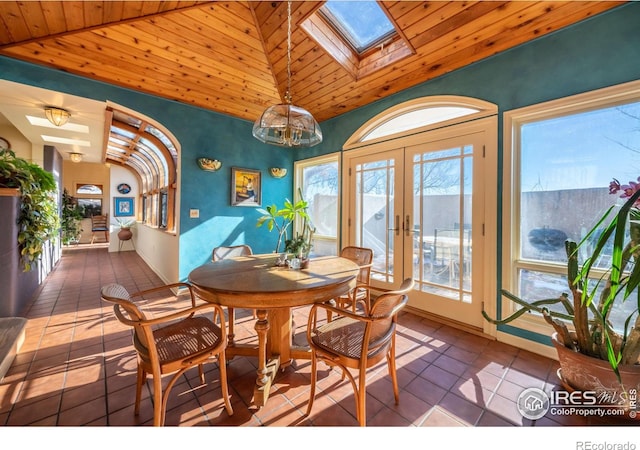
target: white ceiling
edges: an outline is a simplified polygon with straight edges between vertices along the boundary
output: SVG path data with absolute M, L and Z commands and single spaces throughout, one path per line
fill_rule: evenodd
M 83 153 L 83 162 L 101 163 L 104 137 L 105 109 L 105 103 L 58 92 L 42 89 L 5 80 L 0 80 L 0 124 L 9 124 L 16 128 L 28 141 L 37 146 L 51 145 L 57 148 L 64 159 L 69 159 L 69 152 Z M 30 116 L 45 119 L 44 106 L 58 106 L 70 112 L 71 116 L 67 124 L 61 127 L 52 126 L 46 127 L 32 125 L 26 117 Z M 88 141 L 90 146 L 53 142 L 42 136 Z M 78 131 L 74 128 L 82 128 L 87 127 L 88 132 Z

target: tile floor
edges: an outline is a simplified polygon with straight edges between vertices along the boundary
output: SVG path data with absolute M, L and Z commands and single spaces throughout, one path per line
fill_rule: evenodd
M 135 252 L 108 253 L 105 247 L 80 246 L 64 250 L 60 263 L 43 285 L 28 311 L 27 338 L 19 354 L 0 385 L 0 426 L 116 426 L 151 425 L 152 407 L 147 385 L 138 418 L 133 413 L 136 362 L 129 330 L 115 320 L 111 306 L 101 302 L 98 292 L 101 285 L 116 281 L 133 291 L 161 285 L 161 281 Z M 405 312 L 400 314 L 397 338 L 397 367 L 401 390 L 399 406 L 394 404 L 391 386 L 384 364 L 371 370 L 368 380 L 367 415 L 369 426 L 429 427 L 449 427 L 593 425 L 599 422 L 574 416 L 544 418 L 534 421 L 524 419 L 517 410 L 515 401 L 524 388 L 556 385 L 556 362 L 526 351 L 461 331 Z M 256 366 L 255 358 L 237 357 L 229 362 L 229 379 L 234 415 L 230 418 L 224 410 L 217 380 L 217 363 L 205 365 L 208 384 L 199 385 L 196 370 L 190 370 L 174 388 L 168 403 L 166 424 L 173 426 L 356 426 L 354 398 L 348 380 L 342 381 L 338 372 L 320 365 L 318 393 L 311 416 L 305 416 L 309 392 L 310 362 L 298 361 L 279 373 L 267 405 L 260 409 L 253 408 L 251 402 Z M 253 323 L 249 311 L 238 312 L 237 340 L 253 340 Z M 296 342 L 304 342 L 305 309 L 297 309 L 293 316 L 297 326 Z

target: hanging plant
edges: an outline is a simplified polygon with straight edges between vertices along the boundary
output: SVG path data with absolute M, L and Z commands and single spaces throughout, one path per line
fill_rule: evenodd
M 81 223 L 83 216 L 81 209 L 78 205 L 76 199 L 68 193 L 66 187 L 63 192 L 62 201 L 61 233 L 63 244 L 67 245 L 71 243 L 78 242 L 82 231 Z
M 0 187 L 11 188 L 17 188 L 20 193 L 20 210 L 18 221 L 19 230 L 17 239 L 24 271 L 30 271 L 41 256 L 45 243 L 53 238 L 58 232 L 60 228 L 60 222 L 55 195 L 57 188 L 52 174 L 46 171 L 38 165 L 17 157 L 13 151 L 6 149 L 0 149 Z

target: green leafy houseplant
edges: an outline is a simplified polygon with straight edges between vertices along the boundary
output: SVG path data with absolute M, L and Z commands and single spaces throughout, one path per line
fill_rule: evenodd
M 307 231 L 309 224 L 309 217 L 307 212 L 308 204 L 300 195 L 301 200 L 294 203 L 287 199 L 285 199 L 283 208 L 279 210 L 275 204 L 268 206 L 264 209 L 261 208 L 257 211 L 263 215 L 257 219 L 256 227 L 266 226 L 270 232 L 275 228 L 278 232 L 278 238 L 275 250 L 275 253 L 280 253 L 280 249 L 283 244 L 285 245 L 285 251 L 296 250 L 295 255 L 302 247 L 310 248 L 312 235 L 310 237 Z M 289 240 L 289 232 L 297 218 L 304 219 L 303 233 Z
M 23 265 L 24 271 L 30 271 L 41 256 L 45 243 L 55 237 L 60 227 L 60 220 L 55 199 L 56 185 L 52 175 L 36 164 L 31 163 L 21 158 L 16 157 L 15 153 L 7 149 L 0 149 L 0 187 L 9 188 L 17 188 L 20 193 L 20 211 L 18 219 L 19 232 L 17 238 Z
M 306 258 L 312 247 L 313 233 L 314 235 L 315 229 L 310 224 L 309 220 L 306 217 L 303 222 L 302 231 L 301 233 L 297 233 L 294 237 L 285 241 L 285 252 L 292 254 L 300 258 Z
M 610 194 L 623 191 L 624 205 L 612 205 L 578 244 L 570 240 L 566 241 L 568 287 L 571 294 L 562 293 L 556 298 L 526 301 L 506 290 L 501 291 L 504 296 L 523 307 L 512 315 L 501 320 L 492 319 L 483 311 L 484 318 L 494 324 L 503 324 L 511 322 L 526 313 L 532 311 L 542 314 L 546 322 L 551 325 L 557 334 L 558 340 L 566 347 L 591 357 L 607 361 L 621 384 L 620 370 L 623 366 L 638 365 L 640 356 L 640 318 L 637 314 L 640 307 L 640 297 L 637 290 L 640 279 L 640 265 L 636 262 L 640 254 L 640 235 L 633 221 L 640 217 L 640 185 L 632 182 L 629 186 L 621 186 L 615 179 L 610 186 Z M 615 329 L 610 320 L 612 311 L 627 306 L 627 302 L 634 302 L 631 311 L 624 318 L 621 331 L 618 323 Z M 595 272 L 596 264 L 605 254 L 605 249 L 612 252 L 608 266 L 599 277 Z M 578 260 L 579 250 L 584 249 L 593 248 L 581 266 Z M 564 312 L 551 311 L 550 305 L 562 305 Z
M 116 221 L 120 229 L 129 229 L 135 226 L 136 224 L 136 220 L 134 219 L 128 219 L 116 218 Z
M 65 187 L 62 197 L 61 231 L 63 245 L 67 245 L 71 243 L 77 242 L 82 231 L 81 222 L 83 217 L 81 209 L 77 204 L 76 199 L 68 193 L 67 189 Z

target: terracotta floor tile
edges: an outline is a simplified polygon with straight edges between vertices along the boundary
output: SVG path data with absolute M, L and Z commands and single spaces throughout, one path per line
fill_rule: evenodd
M 430 412 L 425 419 L 421 425 L 423 427 L 463 427 L 467 425 L 436 406 Z
M 438 386 L 444 390 L 447 391 L 457 383 L 460 377 L 442 368 L 433 364 L 426 368 L 419 376 L 424 379 L 431 383 Z
M 108 253 L 105 247 L 80 246 L 63 250 L 62 259 L 43 285 L 26 314 L 28 319 L 25 343 L 0 385 L 0 426 L 152 426 L 153 410 L 150 379 L 143 387 L 139 416 L 134 415 L 137 358 L 132 346 L 132 332 L 115 319 L 111 306 L 102 304 L 98 292 L 102 285 L 116 281 L 135 291 L 164 284 L 135 252 Z M 589 425 L 595 421 L 574 417 L 545 417 L 535 422 L 523 419 L 514 402 L 525 387 L 557 387 L 557 363 L 546 358 L 403 311 L 398 318 L 396 357 L 400 402 L 396 406 L 386 364 L 382 363 L 367 372 L 367 421 L 370 426 L 422 427 L 497 426 L 536 426 Z M 228 416 L 222 399 L 217 362 L 205 365 L 205 384 L 201 384 L 196 370 L 187 372 L 174 386 L 168 402 L 167 426 L 273 427 L 294 426 L 356 426 L 354 392 L 348 380 L 342 380 L 341 371 L 319 364 L 317 389 L 311 414 L 306 416 L 310 390 L 310 361 L 296 361 L 277 374 L 266 406 L 257 410 L 252 403 L 257 367 L 257 358 L 235 357 L 227 363 L 229 389 L 234 415 Z M 237 343 L 256 342 L 252 310 L 236 310 L 235 337 Z M 308 308 L 294 308 L 295 344 L 304 345 Z
M 449 393 L 439 402 L 438 407 L 447 411 L 448 414 L 461 421 L 471 426 L 475 425 L 483 412 L 483 408 L 466 399 L 452 393 Z

